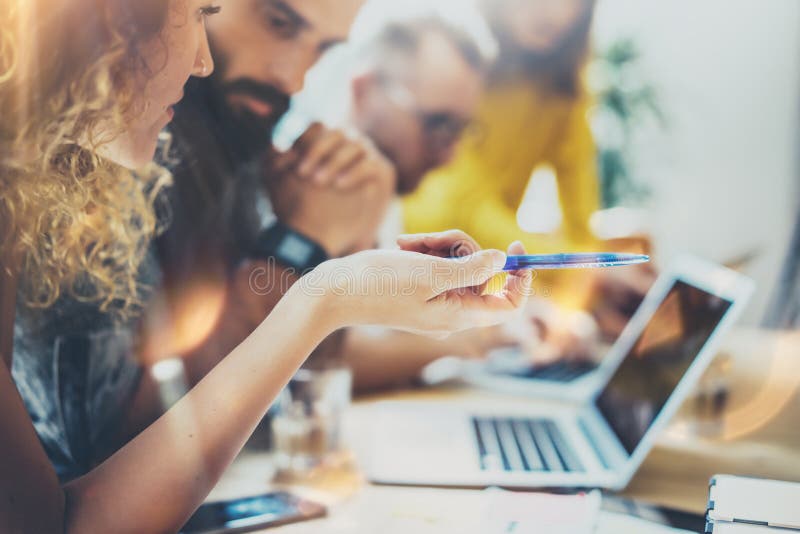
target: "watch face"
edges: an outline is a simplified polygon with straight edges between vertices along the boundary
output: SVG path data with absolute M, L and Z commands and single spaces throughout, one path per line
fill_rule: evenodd
M 294 234 L 287 234 L 283 238 L 276 251 L 278 258 L 283 259 L 296 266 L 307 265 L 311 260 L 314 250 L 312 245 Z

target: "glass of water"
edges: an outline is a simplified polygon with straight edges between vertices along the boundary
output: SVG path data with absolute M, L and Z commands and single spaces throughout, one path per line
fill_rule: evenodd
M 279 472 L 296 476 L 307 473 L 324 462 L 328 456 L 340 450 L 342 446 L 342 422 L 344 413 L 351 403 L 352 374 L 349 368 L 334 368 L 320 370 L 302 369 L 295 375 L 281 394 L 276 404 L 272 421 L 272 434 L 275 464 Z

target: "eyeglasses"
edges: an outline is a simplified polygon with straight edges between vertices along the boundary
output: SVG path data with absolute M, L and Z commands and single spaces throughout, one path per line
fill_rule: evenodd
M 451 146 L 457 142 L 472 123 L 472 120 L 447 113 L 431 113 L 419 112 L 418 117 L 422 124 L 426 135 L 430 141 L 438 147 L 447 147 Z
M 393 104 L 415 115 L 421 126 L 428 141 L 436 148 L 445 149 L 450 147 L 458 141 L 464 133 L 473 123 L 472 119 L 461 116 L 454 113 L 444 111 L 438 112 L 421 110 L 417 105 L 414 97 L 408 88 L 403 85 L 384 76 L 381 81 L 389 98 Z

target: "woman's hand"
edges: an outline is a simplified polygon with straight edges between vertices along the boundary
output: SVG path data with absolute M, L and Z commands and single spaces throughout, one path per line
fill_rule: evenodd
M 529 272 L 511 272 L 502 291 L 496 294 L 486 294 L 484 289 L 491 278 L 502 271 L 507 256 L 498 250 L 479 251 L 474 241 L 461 231 L 447 233 L 402 237 L 398 242 L 401 247 L 400 251 L 370 251 L 324 264 L 300 281 L 300 289 L 306 294 L 324 298 L 327 303 L 325 308 L 334 329 L 347 326 L 378 325 L 441 337 L 470 328 L 495 325 L 507 321 L 523 309 L 530 291 L 531 277 Z M 525 253 L 520 244 L 514 244 L 508 251 L 515 254 Z M 453 256 L 465 256 L 461 259 L 449 259 Z

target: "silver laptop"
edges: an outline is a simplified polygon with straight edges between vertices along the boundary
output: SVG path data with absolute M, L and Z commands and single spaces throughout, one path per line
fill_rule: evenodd
M 540 398 L 548 398 L 577 401 L 587 399 L 598 389 L 604 385 L 605 371 L 615 368 L 615 363 L 609 358 L 602 358 L 598 364 L 593 361 L 561 361 L 542 366 L 531 365 L 529 356 L 519 347 L 507 347 L 491 351 L 486 361 L 465 360 L 459 362 L 458 374 L 451 379 L 484 389 L 510 394 Z
M 599 487 L 619 490 L 626 486 L 664 427 L 682 403 L 714 355 L 722 335 L 730 328 L 754 291 L 752 280 L 722 267 L 687 257 L 677 261 L 659 278 L 608 355 L 613 363 L 602 367 L 603 378 L 588 399 L 574 402 L 526 399 L 491 406 L 486 403 L 468 406 L 462 403 L 384 403 L 377 405 L 364 469 L 373 482 L 392 484 L 474 487 L 496 486 L 525 488 L 544 487 Z

